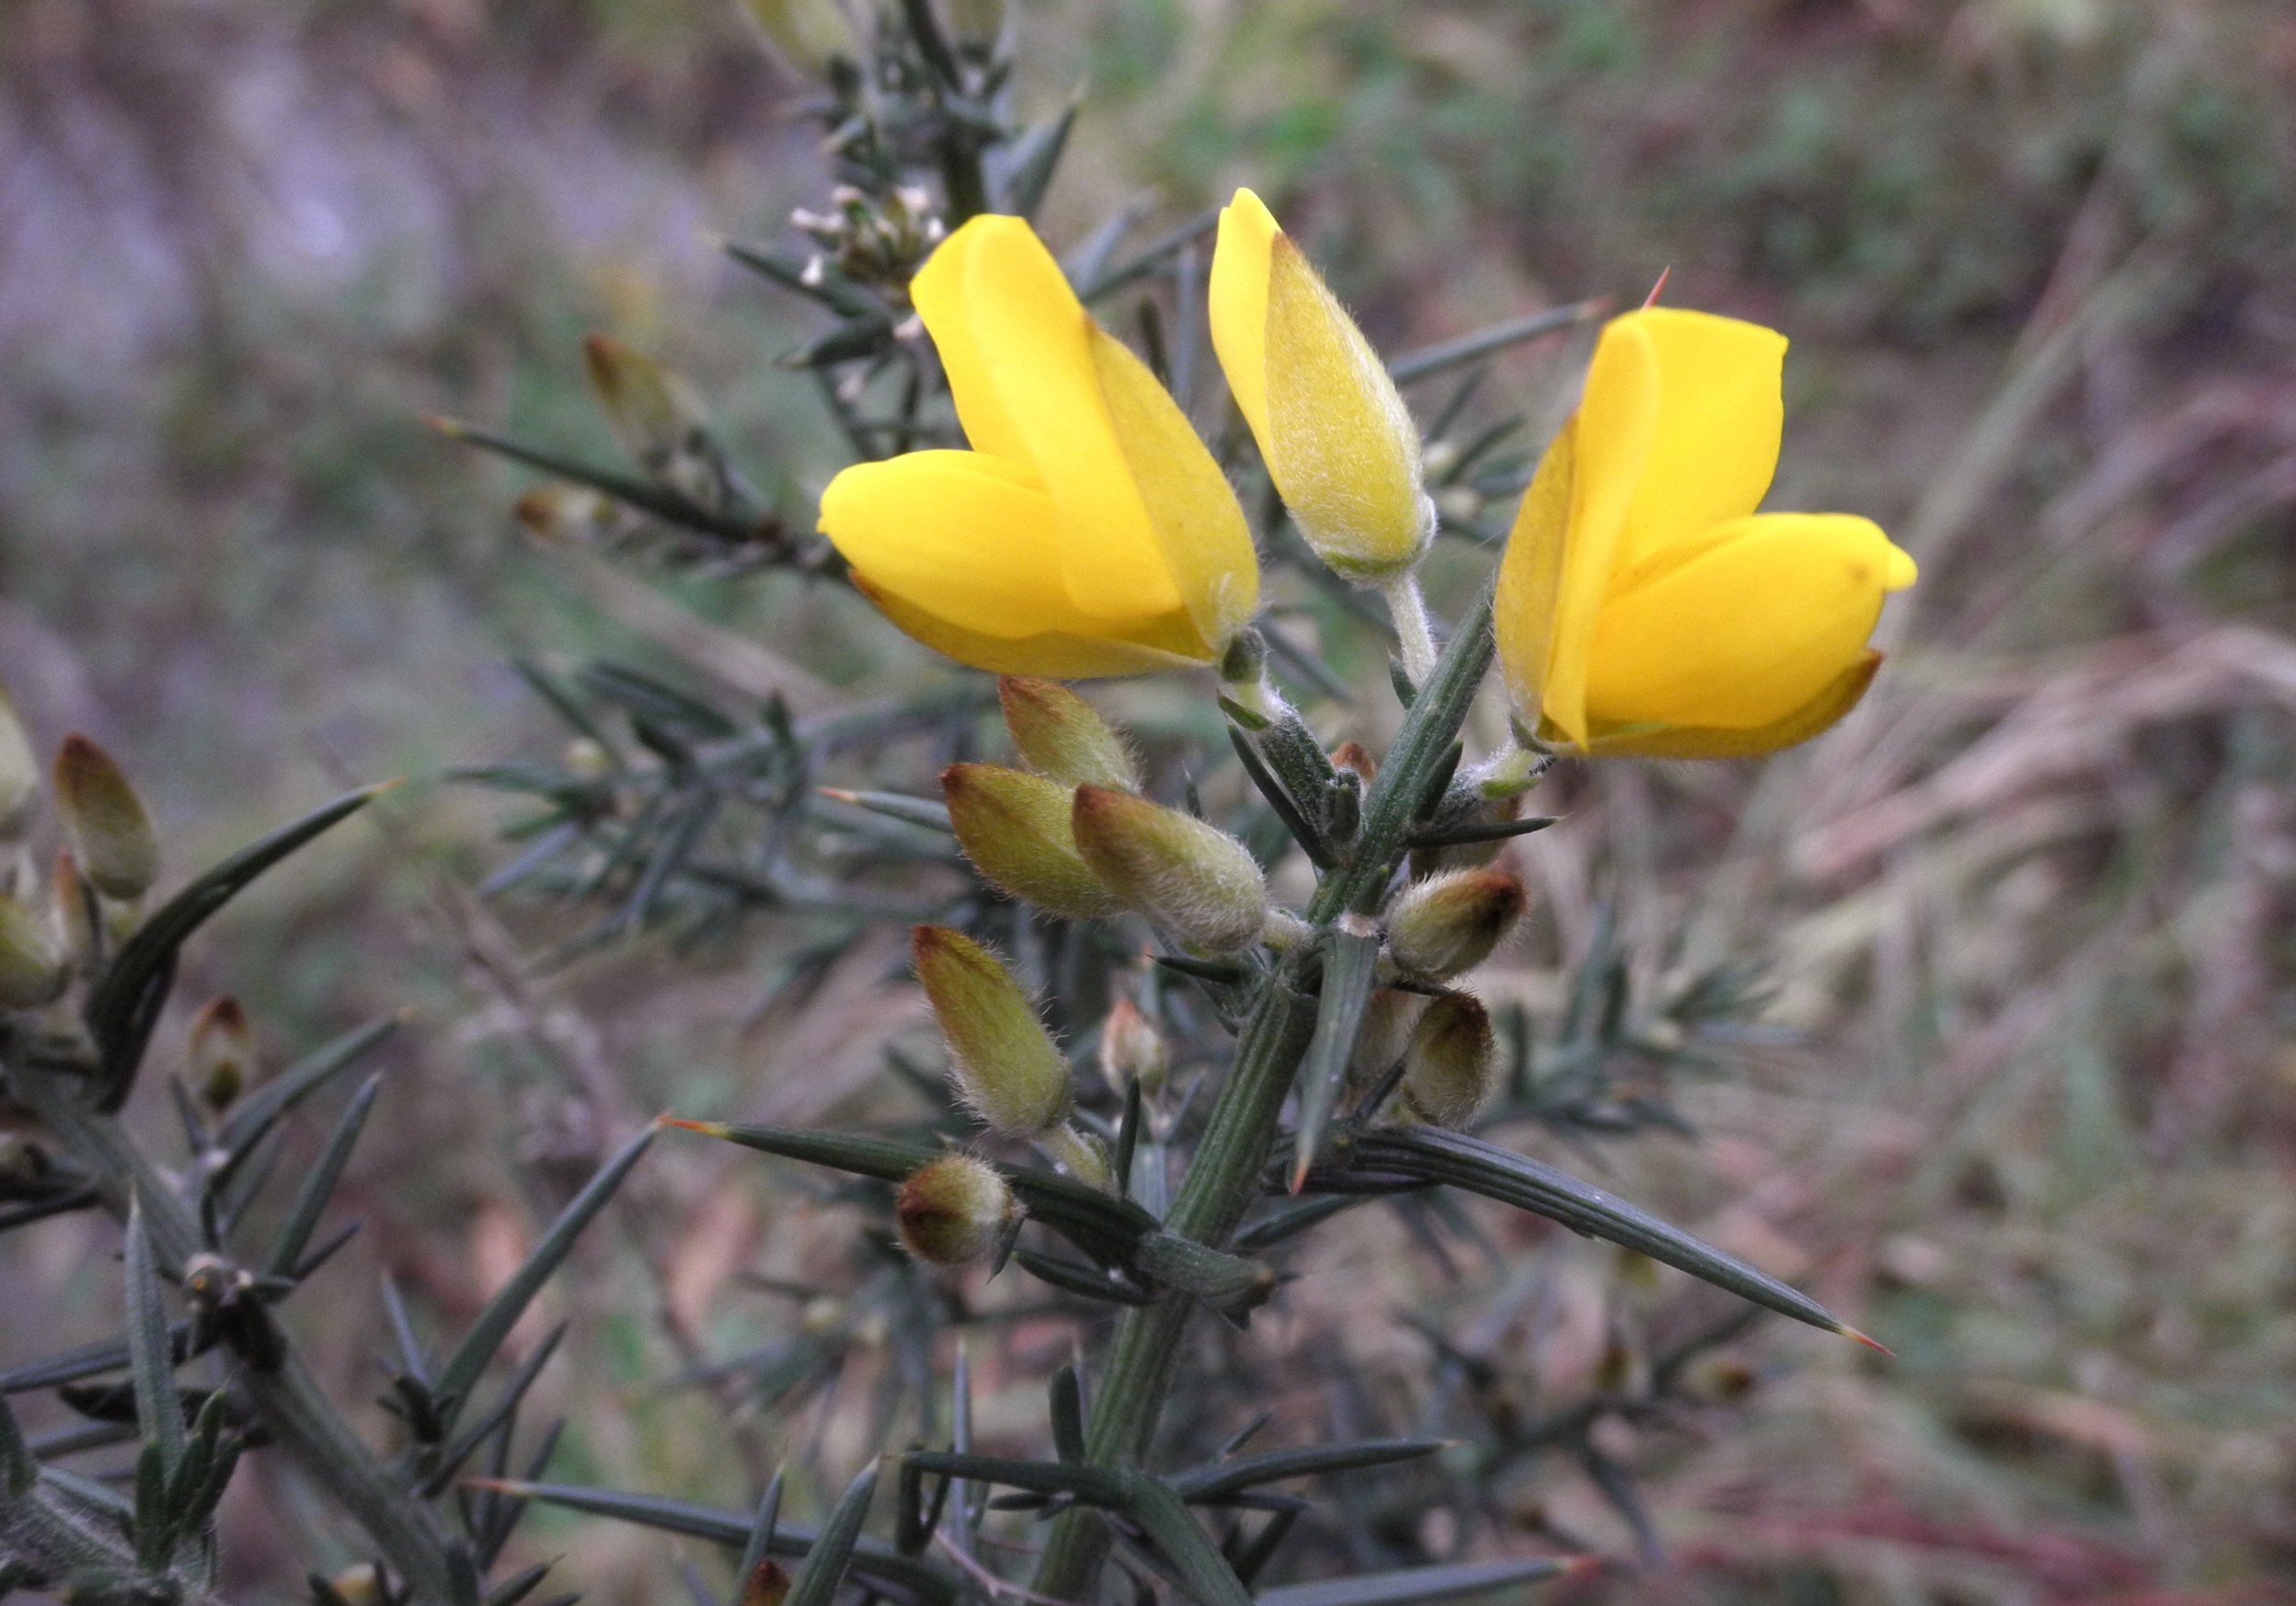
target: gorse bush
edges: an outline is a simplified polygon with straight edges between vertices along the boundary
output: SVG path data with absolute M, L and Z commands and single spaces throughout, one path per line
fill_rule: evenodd
M 1643 997 L 1607 940 L 1551 1013 L 1477 996 L 1471 977 L 1525 914 L 1533 789 L 1559 760 L 1754 758 L 1819 735 L 1860 701 L 1881 662 L 1867 642 L 1913 562 L 1862 516 L 1760 511 L 1781 452 L 1783 336 L 1652 300 L 1600 324 L 1578 405 L 1542 453 L 1522 451 L 1528 409 L 1488 394 L 1495 355 L 1602 315 L 1589 303 L 1383 359 L 1255 193 L 1146 241 L 1121 212 L 1055 255 L 1032 227 L 1077 109 L 1021 127 L 1008 114 L 1014 31 L 997 6 L 904 3 L 858 25 L 831 0 L 756 1 L 764 33 L 804 73 L 833 189 L 795 221 L 803 248 L 733 244 L 733 258 L 819 308 L 824 327 L 785 363 L 814 383 L 852 453 L 812 508 L 769 497 L 689 382 L 624 341 L 593 338 L 587 370 L 629 464 L 600 465 L 468 423 L 442 429 L 548 474 L 517 510 L 546 544 L 856 591 L 926 648 L 990 674 L 854 707 L 762 644 L 767 696 L 709 696 L 622 662 L 526 673 L 570 731 L 564 754 L 466 775 L 518 800 L 517 850 L 485 889 L 547 912 L 566 958 L 644 933 L 691 952 L 756 919 L 786 923 L 788 985 L 819 978 L 867 924 L 905 923 L 947 1073 L 895 1050 L 885 1070 L 912 1113 L 855 1130 L 737 1124 L 690 1108 L 627 1134 L 461 1332 L 434 1344 L 392 1294 L 391 1445 L 377 1450 L 302 1358 L 296 1313 L 350 1233 L 332 1199 L 383 1084 L 369 1076 L 300 1176 L 276 1175 L 281 1118 L 338 1083 L 392 1027 L 378 1022 L 267 1080 L 249 1073 L 244 1010 L 223 999 L 200 1014 L 173 1096 L 184 1149 L 164 1159 L 127 1124 L 186 941 L 254 879 L 373 799 L 356 791 L 155 899 L 162 845 L 126 776 L 84 737 L 63 742 L 52 797 L 67 848 L 45 876 L 19 850 L 0 922 L 8 1142 L 4 1225 L 108 1210 L 123 1227 L 124 1334 L 9 1368 L 7 1394 L 52 1393 L 77 1420 L 34 1435 L 0 1411 L 0 1561 L 6 1580 L 92 1601 L 208 1600 L 218 1577 L 215 1514 L 247 1451 L 275 1459 L 339 1514 L 362 1566 L 313 1572 L 314 1599 L 496 1606 L 584 1585 L 512 1547 L 523 1517 L 549 1506 L 715 1543 L 740 1601 L 1186 1599 L 1218 1606 L 1424 1601 L 1558 1578 L 1582 1566 L 1564 1545 L 1512 1539 L 1488 1495 L 1496 1474 L 1549 1451 L 1574 1458 L 1651 1549 L 1647 1513 L 1604 1425 L 1739 1387 L 1726 1348 L 1759 1310 L 1861 1338 L 1816 1301 L 1728 1252 L 1506 1140 L 1540 1127 L 1588 1144 L 1681 1127 L 1667 1073 L 1716 1062 L 1753 979 L 1710 969 Z M 878 1322 L 900 1356 L 874 1412 L 878 1451 L 811 1525 L 785 1520 L 779 1475 L 740 1511 L 553 1476 L 561 1427 L 526 1419 L 560 1335 L 509 1344 L 534 1299 L 637 1167 L 707 1137 L 838 1177 L 861 1222 L 830 1323 L 725 1368 L 779 1427 L 831 1396 L 835 1334 Z M 1334 1438 L 1264 1448 L 1247 1359 L 1308 1242 L 1349 1232 L 1376 1200 L 1434 1257 L 1487 1242 L 1469 1197 L 1530 1213 L 1720 1290 L 1656 1343 L 1620 1343 L 1586 1396 L 1520 1411 L 1473 1351 L 1429 1317 L 1430 1386 L 1406 1402 L 1364 1397 L 1333 1358 Z M 1309 717 L 1350 693 L 1286 618 L 1304 594 L 1392 655 L 1392 740 L 1331 748 Z M 972 1368 L 1048 1318 L 1075 1335 L 1022 1453 L 975 1431 Z M 1179 673 L 1229 747 L 1219 764 L 1124 731 L 1063 682 Z M 19 843 L 39 776 L 14 717 L 0 721 L 0 817 Z M 1190 415 L 1215 362 L 1233 398 L 1208 440 Z M 1470 751 L 1469 715 L 1487 696 L 1500 740 Z M 1312 1476 L 1343 1506 L 1337 1523 L 1292 1486 Z

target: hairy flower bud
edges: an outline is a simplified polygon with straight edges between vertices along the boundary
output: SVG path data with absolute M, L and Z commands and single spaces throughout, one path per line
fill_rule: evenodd
M 1440 981 L 1475 967 L 1489 956 L 1524 912 L 1528 897 L 1520 878 L 1501 867 L 1451 870 L 1411 886 L 1397 899 L 1385 918 L 1389 949 L 1395 963 L 1408 974 Z
M 1169 1074 L 1170 1051 L 1161 1030 L 1129 999 L 1119 999 L 1103 1023 L 1099 1050 L 1099 1063 L 1109 1084 L 1120 1092 L 1131 1082 L 1137 1081 L 1149 1096 L 1160 1091 Z
M 1368 1094 L 1402 1061 L 1428 1001 L 1424 995 L 1390 988 L 1376 988 L 1368 995 L 1349 1063 L 1347 1084 L 1356 1094 Z
M 140 897 L 158 877 L 159 850 L 153 824 L 140 797 L 114 761 L 97 743 L 75 732 L 64 740 L 55 764 L 54 781 L 59 810 L 86 878 L 105 895 L 126 901 Z
M 48 920 L 13 896 L 0 895 L 0 1008 L 25 1009 L 40 1007 L 52 1002 L 62 993 L 69 976 L 68 958 L 55 939 Z
M 586 368 L 593 388 L 616 436 L 649 474 L 695 505 L 710 511 L 724 511 L 732 496 L 729 471 L 717 442 L 706 406 L 689 382 L 660 361 L 612 337 L 594 333 L 584 343 Z
M 1107 919 L 1121 912 L 1123 905 L 1106 889 L 1079 855 L 1073 833 L 1071 787 L 1043 776 L 983 763 L 959 763 L 944 770 L 941 780 L 953 830 L 967 856 L 984 878 L 1001 890 L 1071 919 Z
M 950 1154 L 918 1170 L 902 1184 L 894 1209 L 901 1244 L 916 1257 L 933 1265 L 952 1268 L 980 1258 L 993 1248 L 1017 1214 L 1017 1202 L 1000 1173 L 984 1162 L 968 1154 Z
M 1069 1110 L 1071 1093 L 1068 1062 L 1046 1030 L 1026 993 L 993 954 L 959 932 L 940 925 L 918 925 L 913 929 L 913 963 L 947 1040 L 952 1078 L 964 1102 L 992 1129 L 1010 1136 L 1031 1137 L 1061 1123 Z
M 782 1606 L 790 1592 L 793 1581 L 786 1570 L 770 1555 L 759 1560 L 743 1581 L 738 1600 L 738 1606 Z
M 212 1000 L 195 1016 L 189 1031 L 189 1082 L 211 1109 L 219 1113 L 229 1107 L 254 1078 L 254 1049 L 251 1024 L 238 999 L 226 993 Z
M 40 769 L 24 728 L 5 686 L 0 686 L 0 840 L 16 836 L 24 809 L 38 788 Z
M 1329 755 L 1335 769 L 1350 771 L 1359 776 L 1367 786 L 1375 780 L 1378 773 L 1378 761 L 1360 743 L 1351 740 L 1343 743 Z
M 1450 992 L 1430 1001 L 1406 1047 L 1400 1098 L 1412 1114 L 1433 1125 L 1463 1130 L 1477 1114 L 1495 1089 L 1498 1068 L 1497 1044 L 1487 1011 L 1478 1000 L 1464 992 Z
M 1039 1136 L 1037 1145 L 1061 1174 L 1086 1186 L 1112 1195 L 1118 1190 L 1109 1154 L 1098 1138 L 1067 1122 Z
M 998 681 L 1000 701 L 1007 728 L 1023 761 L 1039 774 L 1068 786 L 1085 784 L 1137 792 L 1140 783 L 1136 766 L 1123 737 L 1107 723 L 1084 698 L 1055 682 L 1030 677 L 1006 676 Z
M 1238 951 L 1257 940 L 1268 918 L 1269 901 L 1264 874 L 1241 842 L 1192 817 L 1125 792 L 1084 785 L 1075 790 L 1072 818 L 1077 851 L 1100 882 L 1120 901 L 1163 928 L 1199 948 L 1214 953 Z

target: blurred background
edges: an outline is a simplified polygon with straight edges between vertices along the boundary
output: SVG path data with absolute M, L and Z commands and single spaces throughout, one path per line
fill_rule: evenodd
M 1269 198 L 1390 353 L 1587 295 L 1632 304 L 1669 267 L 1668 301 L 1768 321 L 1794 337 L 1778 505 L 1874 515 L 1924 567 L 1883 626 L 1894 657 L 1866 708 L 1821 741 L 1761 766 L 1616 766 L 1549 785 L 1569 820 L 1523 847 L 1539 927 L 1487 983 L 1533 998 L 1613 924 L 1647 975 L 1721 957 L 1760 961 L 1775 994 L 1741 1066 L 1681 1096 L 1699 1131 L 1604 1149 L 1605 1181 L 1805 1286 L 1896 1350 L 1894 1361 L 1765 1326 L 1712 1410 L 1617 1429 L 1667 1553 L 1661 1568 L 1583 1588 L 1615 1600 L 2196 1602 L 2288 1599 L 2296 1579 L 2296 16 L 2282 0 L 1131 1 L 1017 6 L 1024 112 L 1085 98 L 1043 229 L 1069 244 L 1119 205 L 1176 223 L 1247 182 Z M 0 55 L 0 671 L 39 739 L 96 735 L 145 789 L 181 872 L 352 781 L 415 776 L 384 820 L 303 857 L 207 937 L 184 1000 L 238 991 L 275 1061 L 377 1012 L 414 1012 L 354 1187 L 370 1232 L 339 1270 L 341 1330 L 309 1336 L 348 1394 L 372 1393 L 370 1288 L 384 1267 L 437 1311 L 467 1314 L 599 1150 L 598 1107 L 806 1120 L 867 1097 L 882 1043 L 917 1021 L 890 930 L 793 1007 L 768 988 L 775 935 L 681 957 L 639 941 L 547 973 L 526 962 L 540 935 L 468 890 L 501 858 L 495 801 L 441 774 L 563 743 L 511 661 L 607 652 L 713 661 L 738 685 L 758 641 L 847 689 L 943 673 L 842 594 L 561 562 L 520 542 L 509 511 L 531 476 L 446 443 L 419 422 L 442 411 L 605 457 L 614 450 L 580 384 L 580 337 L 603 329 L 667 357 L 706 391 L 753 478 L 800 517 L 842 457 L 809 379 L 773 363 L 815 329 L 804 306 L 725 264 L 716 236 L 774 239 L 825 190 L 791 78 L 718 0 L 8 0 Z M 839 1217 L 681 1150 L 558 1296 L 576 1319 L 559 1393 L 582 1400 L 562 1474 L 738 1503 L 742 1475 L 710 1394 L 657 1380 L 788 1311 L 742 1289 L 752 1271 L 834 1280 Z M 1428 1367 L 1394 1306 L 1487 1295 L 1503 1266 L 1400 1285 L 1376 1233 L 1342 1243 L 1261 1341 L 1298 1354 L 1337 1341 L 1374 1376 Z M 1549 1296 L 1487 1334 L 1541 1389 L 1591 1373 L 1637 1277 L 1594 1245 L 1544 1252 Z M 0 1345 L 19 1358 L 112 1294 L 74 1220 L 11 1238 Z M 554 1519 L 534 1533 L 597 1600 L 683 1600 L 660 1536 Z M 1514 1468 L 1526 1535 L 1631 1556 L 1635 1537 L 1572 1465 Z M 230 1547 L 248 1583 L 276 1576 L 289 1522 L 258 1477 L 235 1489 Z M 1528 395 L 1566 401 L 1586 342 L 1538 346 L 1504 371 Z M 837 1429 L 826 1406 L 799 1424 L 756 1417 L 752 1447 Z M 1030 1432 L 1040 1380 L 1016 1375 L 1003 1428 Z M 1192 689 L 1145 686 L 1104 700 L 1140 717 Z M 834 1359 L 867 1377 L 867 1333 Z M 1376 683 L 1360 642 L 1334 658 Z

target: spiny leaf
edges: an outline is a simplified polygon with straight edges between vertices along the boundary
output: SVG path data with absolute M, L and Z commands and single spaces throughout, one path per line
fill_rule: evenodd
M 1130 1486 L 1125 1513 L 1142 1531 L 1152 1545 L 1151 1558 L 1160 1562 L 1173 1580 L 1203 1606 L 1252 1606 L 1252 1594 L 1177 1494 L 1161 1482 L 1136 1473 L 1127 1480 Z
M 568 1253 L 580 1232 L 614 1195 L 653 1139 L 650 1127 L 636 1135 L 584 1186 L 539 1240 L 504 1286 L 490 1299 L 442 1371 L 431 1392 L 441 1403 L 443 1419 L 451 1424 L 493 1356 L 545 1282 Z
M 303 1100 L 353 1064 L 398 1028 L 403 1016 L 385 1016 L 357 1027 L 332 1039 L 244 1096 L 233 1109 L 216 1134 L 216 1147 L 224 1153 L 225 1166 L 235 1166 L 270 1127 Z
M 263 1271 L 270 1276 L 293 1278 L 320 1217 L 339 1182 L 378 1094 L 381 1073 L 371 1073 L 345 1108 L 326 1147 L 304 1179 L 264 1259 Z
M 759 1565 L 769 1555 L 777 1525 L 784 1485 L 783 1472 L 777 1468 L 762 1497 L 736 1572 L 736 1579 L 745 1584 Z
M 783 1606 L 830 1606 L 854 1554 L 875 1491 L 878 1470 L 873 1463 L 855 1477 L 831 1509 L 814 1543 L 809 1547 L 793 1579 Z
M 1412 1606 L 1464 1596 L 1490 1593 L 1525 1584 L 1551 1580 L 1583 1570 L 1582 1559 L 1528 1558 L 1520 1560 L 1445 1564 L 1269 1589 L 1258 1592 L 1258 1606 Z
M 1388 364 L 1389 374 L 1400 384 L 1428 377 L 1496 352 L 1506 347 L 1588 322 L 1605 314 L 1612 304 L 1605 298 L 1596 298 L 1509 320 L 1399 357 Z
M 124 1258 L 128 1351 L 139 1426 L 150 1443 L 157 1447 L 159 1474 L 171 1477 L 184 1453 L 186 1434 L 174 1374 L 175 1366 L 160 1278 L 139 1197 L 132 1199 L 125 1232 Z
M 1343 915 L 1328 938 L 1315 1030 L 1295 1082 L 1299 1108 L 1292 1186 L 1297 1193 L 1314 1158 L 1347 1073 L 1374 977 L 1381 942 L 1376 927 L 1360 918 Z
M 1191 1503 L 1217 1503 L 1261 1484 L 1288 1478 L 1386 1465 L 1422 1457 L 1447 1448 L 1450 1441 L 1435 1439 L 1400 1439 L 1354 1441 L 1274 1451 L 1195 1470 L 1170 1479 L 1174 1491 Z
M 1037 1462 L 1016 1458 L 930 1451 L 912 1451 L 904 1459 L 924 1471 L 1048 1495 L 1066 1495 L 1102 1508 L 1118 1508 L 1129 1498 L 1127 1477 L 1118 1471 L 1078 1463 Z
M 1498 841 L 1543 831 L 1558 822 L 1560 817 L 1529 817 L 1516 820 L 1474 823 L 1443 828 L 1431 827 L 1414 832 L 1408 840 L 1414 848 L 1429 848 Z
M 31 1487 L 38 1475 L 38 1467 L 11 1409 L 7 1405 L 4 1397 L 0 1397 L 0 1487 L 11 1498 L 22 1496 Z
M 117 1110 L 125 1100 L 168 985 L 179 947 L 196 930 L 262 873 L 357 811 L 396 782 L 354 791 L 258 840 L 196 878 L 144 922 L 122 946 L 88 998 L 84 1017 L 100 1055 L 102 1082 L 96 1107 L 105 1114 Z

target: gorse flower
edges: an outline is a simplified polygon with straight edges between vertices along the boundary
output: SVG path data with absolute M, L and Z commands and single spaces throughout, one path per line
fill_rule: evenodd
M 1421 488 L 1419 435 L 1390 376 L 1359 329 L 1254 191 L 1240 189 L 1221 213 L 1208 301 L 1212 340 L 1233 392 L 1273 478 L 1305 541 L 1328 566 L 1352 579 L 1373 581 L 1410 569 L 1422 556 L 1434 533 L 1434 508 Z
M 1027 224 L 1015 217 L 976 216 L 939 247 L 913 281 L 913 302 L 941 356 L 970 451 L 930 450 L 844 469 L 822 497 L 821 527 L 851 565 L 855 581 L 901 629 L 953 659 L 1002 672 L 1078 679 L 1213 661 L 1257 609 L 1258 574 L 1250 533 L 1227 481 L 1181 411 L 1140 360 L 1091 319 Z
M 1774 476 L 1781 442 L 1784 336 L 1750 323 L 1677 309 L 1647 308 L 1613 319 L 1601 334 L 1580 405 L 1543 461 L 1514 526 L 1498 583 L 1497 647 L 1516 705 L 1546 743 L 1582 752 L 1694 758 L 1764 753 L 1801 741 L 1831 725 L 1858 702 L 1880 660 L 1866 646 L 1885 594 L 1913 583 L 1915 564 L 1867 519 L 1843 514 L 1754 513 Z

